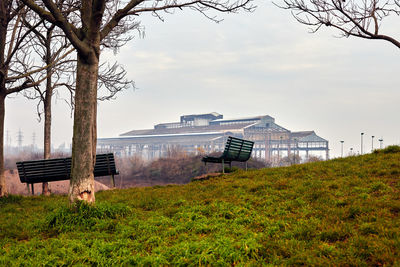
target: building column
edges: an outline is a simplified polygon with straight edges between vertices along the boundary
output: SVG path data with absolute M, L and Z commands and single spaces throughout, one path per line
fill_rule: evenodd
M 306 142 L 306 160 L 310 159 L 309 158 L 309 151 L 308 146 L 309 148 L 309 142 Z
M 329 160 L 329 146 L 327 141 L 326 144 L 326 160 Z

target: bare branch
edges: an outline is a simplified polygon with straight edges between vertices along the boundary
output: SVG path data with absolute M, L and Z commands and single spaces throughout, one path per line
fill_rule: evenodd
M 13 81 L 19 79 L 20 79 L 31 76 L 33 74 L 37 73 L 46 69 L 57 64 L 60 61 L 72 52 L 76 50 L 73 48 L 68 51 L 61 57 L 47 65 L 40 68 L 36 69 L 24 74 L 17 76 L 13 77 L 9 77 L 5 80 L 9 81 Z
M 101 39 L 104 39 L 119 23 L 124 17 L 132 15 L 138 16 L 141 13 L 149 12 L 153 12 L 156 16 L 160 16 L 155 12 L 160 11 L 164 11 L 168 12 L 168 10 L 188 8 L 193 9 L 200 12 L 205 15 L 209 18 L 213 20 L 218 22 L 219 21 L 205 14 L 208 9 L 211 9 L 220 12 L 227 13 L 231 13 L 236 12 L 239 10 L 253 11 L 256 7 L 251 5 L 250 6 L 251 0 L 237 1 L 230 4 L 229 1 L 222 2 L 214 1 L 205 1 L 199 0 L 189 1 L 185 2 L 185 1 L 180 2 L 177 0 L 153 1 L 151 6 L 138 7 L 138 6 L 147 2 L 143 0 L 132 0 L 122 9 L 118 10 L 111 19 L 104 27 L 101 32 Z
M 387 0 L 382 3 L 377 0 L 288 0 L 284 0 L 282 4 L 273 3 L 281 8 L 289 10 L 295 19 L 300 23 L 309 26 L 312 33 L 316 32 L 323 26 L 336 28 L 345 37 L 353 36 L 366 39 L 373 39 L 386 40 L 400 48 L 400 41 L 388 35 L 380 34 L 380 24 L 383 19 L 391 15 L 400 15 L 400 9 L 399 0 Z
M 7 95 L 20 92 L 20 91 L 33 87 L 37 86 L 45 80 L 46 80 L 47 76 L 44 76 L 44 77 L 36 81 L 37 82 L 32 81 L 32 79 L 28 78 L 25 82 L 18 86 L 11 88 L 10 87 L 7 91 Z
M 90 53 L 90 49 L 78 37 L 79 33 L 78 29 L 73 25 L 67 21 L 63 14 L 58 8 L 54 2 L 50 0 L 43 0 L 43 2 L 49 10 L 50 12 L 47 11 L 34 3 L 33 0 L 20 0 L 24 3 L 30 8 L 36 12 L 39 16 L 48 21 L 62 28 L 64 32 L 70 41 L 79 53 L 86 55 Z
M 107 90 L 107 94 L 97 98 L 101 101 L 107 100 L 113 100 L 117 93 L 130 87 L 135 88 L 134 82 L 132 80 L 128 80 L 126 77 L 127 72 L 122 66 L 115 63 L 111 66 L 107 64 L 103 63 L 103 64 L 99 66 L 99 73 L 98 82 L 99 86 L 98 87 L 100 91 L 103 87 Z

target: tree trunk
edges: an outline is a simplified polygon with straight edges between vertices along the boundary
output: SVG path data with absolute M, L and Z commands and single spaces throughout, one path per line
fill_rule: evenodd
M 0 94 L 0 197 L 6 196 L 8 194 L 6 185 L 5 176 L 4 171 L 5 173 L 4 166 L 4 127 L 5 107 L 5 99 L 6 95 L 4 94 Z
M 69 196 L 70 203 L 78 200 L 82 200 L 91 203 L 95 203 L 94 184 L 94 177 L 93 172 L 95 163 L 97 134 L 96 125 L 97 103 L 97 84 L 99 56 L 94 54 L 89 57 L 82 57 L 78 54 L 76 80 L 75 105 L 74 116 L 72 155 L 71 177 L 70 181 Z
M 44 109 L 44 159 L 50 159 L 51 153 L 51 104 L 53 91 L 52 82 L 52 67 L 48 67 L 46 71 L 47 73 L 45 98 L 43 99 Z M 51 39 L 52 31 L 48 30 L 47 34 L 46 47 L 46 63 L 48 66 L 51 62 Z M 44 182 L 46 183 L 42 183 L 42 195 L 49 196 L 51 193 L 48 182 Z
M 8 18 L 7 7 L 8 1 L 1 0 L 0 3 L 0 197 L 7 195 L 7 191 L 4 171 L 4 127 L 5 107 L 6 89 L 5 84 L 5 80 L 7 76 L 7 68 L 5 65 L 5 49 L 7 41 L 7 34 Z
M 46 92 L 44 102 L 44 159 L 50 159 L 51 153 L 51 105 L 52 95 L 51 76 L 48 76 L 47 81 L 46 88 Z M 48 182 L 44 182 L 46 183 L 42 183 L 42 195 L 46 195 L 47 196 L 51 194 L 51 193 Z M 47 71 L 49 75 L 49 71 L 49 68 Z

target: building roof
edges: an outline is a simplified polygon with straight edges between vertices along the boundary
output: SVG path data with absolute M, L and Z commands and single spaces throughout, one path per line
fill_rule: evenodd
M 299 132 L 292 132 L 292 139 L 297 139 L 298 141 L 305 142 L 327 142 L 327 140 L 317 135 L 316 134 L 314 131 L 301 131 Z
M 210 112 L 212 113 L 199 114 L 195 114 L 183 115 L 180 117 L 197 117 L 208 116 L 212 116 L 216 117 L 223 116 L 223 115 L 216 112 Z
M 119 145 L 130 144 L 133 142 L 137 144 L 165 144 L 167 139 L 168 144 L 173 143 L 184 145 L 193 145 L 193 142 L 209 142 L 213 141 L 218 140 L 223 137 L 223 133 L 219 132 L 210 132 L 206 133 L 192 133 L 172 134 L 150 135 L 124 136 L 113 138 L 99 138 L 97 142 L 98 145 Z
M 168 135 L 175 134 L 204 133 L 217 132 L 221 133 L 228 132 L 238 132 L 243 131 L 243 129 L 254 124 L 255 123 L 241 123 L 243 124 L 225 125 L 216 125 L 200 126 L 196 126 L 176 128 L 161 128 L 155 129 L 139 130 L 135 130 L 124 133 L 119 136 L 132 136 L 155 135 Z
M 244 117 L 236 118 L 220 119 L 213 120 L 212 123 L 219 122 L 242 121 L 247 120 L 245 121 L 252 120 L 260 120 L 264 118 L 274 119 L 271 116 L 267 115 L 262 115 L 260 116 Z

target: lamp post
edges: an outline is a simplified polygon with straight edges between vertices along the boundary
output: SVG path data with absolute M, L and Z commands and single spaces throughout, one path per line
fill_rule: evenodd
M 339 141 L 341 142 L 341 157 L 343 157 L 343 145 L 344 141 L 343 140 Z
M 382 138 L 378 140 L 380 143 L 380 149 L 384 148 L 383 147 L 383 138 Z
M 361 150 L 361 155 L 363 155 L 363 137 L 364 133 L 362 131 L 361 136 L 361 147 L 360 152 Z
M 353 156 L 353 148 L 350 148 L 350 155 Z
M 371 145 L 371 154 L 373 152 L 374 148 L 374 137 L 376 137 L 372 135 L 371 138 L 372 139 L 371 142 L 372 140 Z

